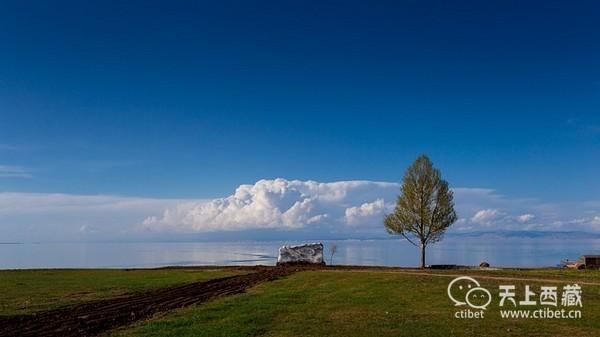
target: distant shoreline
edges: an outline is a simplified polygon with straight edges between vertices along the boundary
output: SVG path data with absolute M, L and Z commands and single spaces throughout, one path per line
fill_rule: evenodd
M 258 264 L 254 265 L 174 265 L 151 267 L 74 267 L 22 268 L 12 268 L 0 269 L 0 272 L 11 271 L 71 271 L 86 270 L 90 271 L 97 270 L 104 270 L 108 271 L 112 270 L 129 271 L 160 270 L 224 270 L 253 270 L 257 268 L 276 268 L 277 266 L 273 265 Z M 422 272 L 433 271 L 447 272 L 448 271 L 485 271 L 508 270 L 561 270 L 562 268 L 550 266 L 542 267 L 497 267 L 483 268 L 476 266 L 469 266 L 457 265 L 450 268 L 437 268 L 435 264 L 424 269 L 412 266 L 394 266 L 372 265 L 337 265 L 327 265 L 323 267 L 313 267 L 326 270 L 335 270 L 390 271 L 418 271 Z

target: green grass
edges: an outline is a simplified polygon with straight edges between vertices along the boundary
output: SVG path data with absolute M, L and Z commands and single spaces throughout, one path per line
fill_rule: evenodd
M 163 287 L 178 284 L 227 276 L 235 274 L 233 271 L 192 269 L 119 270 L 60 270 L 16 270 L 0 271 L 0 315 L 22 314 L 92 300 L 117 296 L 122 294 Z
M 187 308 L 110 333 L 113 337 L 138 336 L 301 336 L 449 336 L 600 336 L 600 285 L 583 285 L 583 320 L 532 320 L 520 319 L 500 320 L 497 294 L 498 284 L 515 284 L 520 293 L 526 283 L 534 287 L 554 283 L 530 281 L 504 281 L 488 279 L 480 279 L 481 286 L 491 289 L 494 299 L 482 320 L 457 319 L 453 317 L 455 308 L 446 295 L 446 288 L 452 276 L 410 275 L 387 271 L 353 272 L 349 271 L 316 271 L 296 273 L 284 279 L 259 285 L 246 293 Z M 600 283 L 600 273 L 593 271 L 566 272 L 552 270 L 510 271 L 464 271 L 440 272 L 451 274 L 469 274 L 481 277 L 486 276 L 541 278 L 565 280 L 565 284 L 575 280 Z
M 561 270 L 552 268 L 541 268 L 539 269 L 511 269 L 489 270 L 479 270 L 475 269 L 469 271 L 469 274 L 476 275 L 483 275 L 505 277 L 528 278 L 544 278 L 569 281 L 568 280 L 592 282 L 596 282 L 600 283 L 600 269 L 577 270 L 569 269 L 565 269 Z

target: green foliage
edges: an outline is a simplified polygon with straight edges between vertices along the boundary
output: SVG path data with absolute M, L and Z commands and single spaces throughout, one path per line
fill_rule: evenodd
M 384 222 L 387 231 L 391 234 L 401 235 L 412 244 L 422 248 L 422 266 L 424 266 L 424 252 L 427 245 L 441 240 L 446 229 L 457 220 L 457 216 L 454 208 L 453 193 L 449 187 L 448 182 L 442 179 L 440 171 L 434 167 L 430 159 L 424 155 L 420 155 L 406 171 L 401 189 L 394 212 L 386 216 Z

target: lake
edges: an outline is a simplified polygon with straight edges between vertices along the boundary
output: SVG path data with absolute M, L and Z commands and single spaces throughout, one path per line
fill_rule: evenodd
M 37 268 L 117 268 L 206 265 L 253 265 L 258 264 L 275 265 L 278 249 L 281 245 L 303 243 L 290 241 L 254 241 L 250 242 L 169 242 L 101 243 L 40 243 L 0 244 L 0 269 Z M 484 260 L 493 266 L 510 267 L 534 267 L 555 266 L 564 258 L 574 259 L 584 254 L 600 254 L 600 239 L 529 238 L 495 237 L 450 237 L 428 248 L 427 264 L 446 264 L 477 265 Z M 338 241 L 325 241 L 326 247 L 329 242 L 335 242 L 339 248 L 334 256 L 334 264 L 395 266 L 417 266 L 419 261 L 419 250 L 405 241 L 397 240 L 340 240 Z

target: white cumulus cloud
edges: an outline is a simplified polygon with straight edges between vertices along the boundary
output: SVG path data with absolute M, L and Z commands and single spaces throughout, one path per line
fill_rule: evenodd
M 491 225 L 502 216 L 502 214 L 499 210 L 495 209 L 482 209 L 484 210 L 477 211 L 473 216 L 471 219 L 471 222 L 476 224 L 485 225 Z
M 375 223 L 380 225 L 384 216 L 386 209 L 385 200 L 381 198 L 369 203 L 364 203 L 359 206 L 355 206 L 345 209 L 345 219 L 347 223 L 353 225 L 358 225 L 366 223 L 364 222 Z
M 80 195 L 72 194 L 0 192 L 0 237 L 4 241 L 47 241 L 51 240 L 164 238 L 168 236 L 187 237 L 190 233 L 203 238 L 244 238 L 295 237 L 301 234 L 311 238 L 327 236 L 360 238 L 387 237 L 382 221 L 384 214 L 392 212 L 400 187 L 399 183 L 366 181 L 349 181 L 327 182 L 274 179 L 241 185 L 230 195 L 222 198 L 198 200 L 186 199 L 167 199 L 102 195 Z M 583 231 L 600 232 L 600 200 L 546 203 L 537 199 L 513 198 L 500 195 L 491 189 L 473 188 L 453 188 L 457 213 L 460 218 L 449 230 L 459 233 L 500 230 Z
M 302 228 L 315 224 L 351 224 L 355 225 L 364 224 L 373 216 L 384 211 L 384 199 L 393 200 L 400 186 L 395 183 L 364 181 L 345 181 L 326 183 L 311 181 L 289 180 L 279 178 L 272 180 L 261 180 L 252 185 L 240 185 L 233 195 L 208 201 L 182 204 L 164 211 L 162 216 L 148 217 L 143 224 L 152 229 L 164 230 L 168 229 L 197 232 L 228 231 L 255 229 L 277 229 L 288 230 Z
M 529 222 L 535 218 L 536 217 L 532 214 L 523 214 L 516 217 L 516 218 L 518 222 L 525 223 Z

